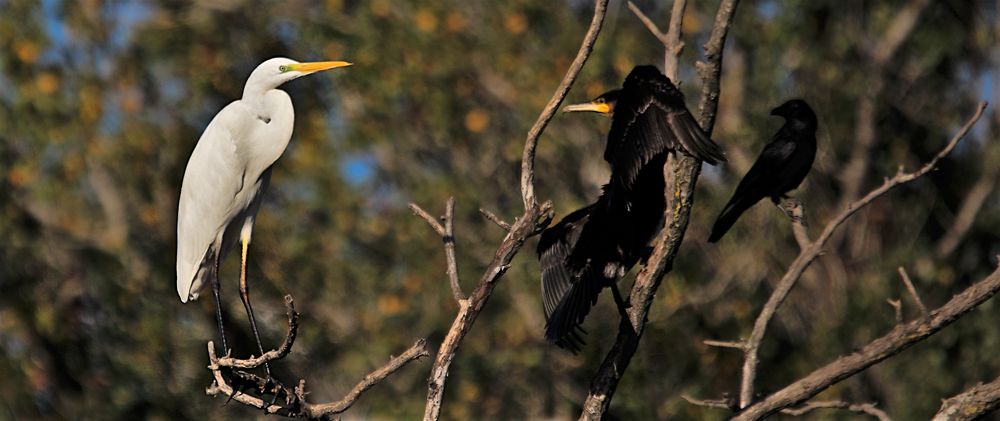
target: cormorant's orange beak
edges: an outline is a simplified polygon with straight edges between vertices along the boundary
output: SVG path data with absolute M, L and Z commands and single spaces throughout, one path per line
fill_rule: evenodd
M 587 103 L 570 105 L 565 106 L 562 111 L 565 113 L 570 112 L 594 112 L 607 115 L 611 113 L 611 108 L 609 104 L 605 102 L 591 102 Z

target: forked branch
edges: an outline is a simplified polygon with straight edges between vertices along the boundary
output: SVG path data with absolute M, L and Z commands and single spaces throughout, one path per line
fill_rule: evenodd
M 467 300 L 459 300 L 459 310 L 437 353 L 428 381 L 428 389 L 424 417 L 424 421 L 435 421 L 439 419 L 447 379 L 452 361 L 465 336 L 472 327 L 500 279 L 509 267 L 512 260 L 529 237 L 537 234 L 548 225 L 552 218 L 551 202 L 539 203 L 535 195 L 534 176 L 534 161 L 539 138 L 565 98 L 592 51 L 603 24 L 607 9 L 608 0 L 596 0 L 593 17 L 576 56 L 556 90 L 527 135 L 522 156 L 520 184 L 524 213 L 509 225 L 493 214 L 483 212 L 487 217 L 508 231 L 495 253 L 494 257 L 483 273 L 476 287 Z
M 429 355 L 425 339 L 420 339 L 404 353 L 391 359 L 386 365 L 370 373 L 343 398 L 339 401 L 313 404 L 306 401 L 305 380 L 300 380 L 298 385 L 294 390 L 290 390 L 279 384 L 275 384 L 268 379 L 243 371 L 260 367 L 266 363 L 282 359 L 289 354 L 296 338 L 299 316 L 294 307 L 294 301 L 290 295 L 285 295 L 285 302 L 288 321 L 288 331 L 282 345 L 277 349 L 266 352 L 263 356 L 239 359 L 228 356 L 217 357 L 213 341 L 208 342 L 209 368 L 213 375 L 214 381 L 206 390 L 206 394 L 214 396 L 221 394 L 236 402 L 263 410 L 267 413 L 291 417 L 304 417 L 312 419 L 326 419 L 346 411 L 360 398 L 363 393 L 410 362 Z M 273 395 L 273 400 L 263 400 L 265 394 Z M 248 392 L 256 391 L 256 395 Z
M 832 385 L 850 377 L 908 348 L 914 344 L 931 336 L 968 313 L 1000 291 L 1000 266 L 994 272 L 954 297 L 947 303 L 931 312 L 927 316 L 896 327 L 885 335 L 869 343 L 850 355 L 841 357 L 744 409 L 733 417 L 734 421 L 760 420 L 782 409 L 804 402 Z

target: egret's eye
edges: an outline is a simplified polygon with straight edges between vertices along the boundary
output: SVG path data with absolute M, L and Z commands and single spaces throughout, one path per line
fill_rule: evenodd
M 283 73 L 288 71 L 291 70 L 289 66 L 285 65 L 280 65 L 279 67 L 279 71 Z

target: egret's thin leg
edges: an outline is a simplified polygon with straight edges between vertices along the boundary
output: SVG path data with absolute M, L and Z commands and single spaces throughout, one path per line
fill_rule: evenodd
M 249 297 L 249 292 L 246 275 L 248 250 L 250 239 L 245 237 L 241 238 L 242 250 L 241 264 L 240 287 L 240 292 L 242 300 L 250 321 L 250 325 L 252 330 L 261 356 L 264 352 L 256 325 L 254 315 Z M 269 364 L 265 363 L 264 366 L 269 380 L 272 379 Z
M 226 336 L 224 330 L 221 306 L 220 293 L 221 287 L 219 277 L 219 270 L 221 254 L 216 251 L 213 268 L 213 273 L 211 274 L 213 295 L 215 303 L 216 316 L 224 355 L 229 355 L 230 351 L 227 344 Z

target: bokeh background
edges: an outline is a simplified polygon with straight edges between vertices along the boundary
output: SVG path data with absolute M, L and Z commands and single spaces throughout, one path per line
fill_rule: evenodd
M 503 235 L 477 212 L 481 206 L 509 219 L 521 212 L 516 178 L 524 135 L 572 60 L 593 10 L 588 0 L 518 0 L 501 2 L 352 0 L 304 1 L 118 1 L 0 0 L 0 419 L 186 419 L 262 417 L 260 413 L 204 395 L 210 380 L 204 343 L 216 335 L 210 298 L 183 306 L 176 297 L 174 269 L 176 204 L 184 166 L 200 133 L 217 110 L 240 95 L 247 75 L 261 60 L 278 55 L 304 60 L 345 59 L 356 65 L 286 84 L 298 113 L 293 141 L 274 169 L 270 192 L 258 219 L 250 255 L 253 294 L 266 345 L 275 346 L 285 333 L 281 295 L 293 294 L 304 317 L 293 354 L 275 367 L 281 379 L 308 378 L 314 400 L 339 399 L 360 377 L 423 336 L 438 346 L 457 309 L 446 280 L 440 239 L 405 207 L 411 200 L 438 214 L 448 196 L 456 196 L 459 270 L 468 291 Z M 719 118 L 714 135 L 730 155 L 730 164 L 706 170 L 698 185 L 692 221 L 675 266 L 660 289 L 642 345 L 614 399 L 611 414 L 620 419 L 723 419 L 727 412 L 688 405 L 679 395 L 713 398 L 736 392 L 741 354 L 701 344 L 704 339 L 734 340 L 749 333 L 754 317 L 797 250 L 787 219 L 766 202 L 750 210 L 718 246 L 705 243 L 711 221 L 780 121 L 767 112 L 789 97 L 805 97 L 820 114 L 819 151 L 815 168 L 795 195 L 804 201 L 814 234 L 848 199 L 876 185 L 902 165 L 911 169 L 931 156 L 984 99 L 1000 103 L 997 3 L 988 1 L 748 0 L 740 4 L 726 50 Z M 998 112 L 992 107 L 965 142 L 930 175 L 879 200 L 851 220 L 789 298 L 763 344 L 759 390 L 773 390 L 892 328 L 896 314 L 885 300 L 902 298 L 906 318 L 920 316 L 896 275 L 896 266 L 907 267 L 928 306 L 935 307 L 994 268 L 1000 222 Z M 588 345 L 578 357 L 544 343 L 534 238 L 515 260 L 452 365 L 443 416 L 448 419 L 566 419 L 577 415 L 591 375 L 612 341 L 618 318 L 608 296 L 587 320 Z M 874 402 L 898 419 L 927 419 L 945 397 L 1000 374 L 998 305 L 990 301 L 939 335 L 827 391 L 820 397 Z M 543 136 L 538 152 L 539 196 L 553 200 L 559 217 L 595 199 L 609 172 L 601 156 L 609 120 L 595 115 L 558 115 Z M 664 50 L 624 5 L 615 0 L 593 55 L 567 100 L 581 102 L 614 87 L 635 64 L 662 63 Z M 407 367 L 364 396 L 346 418 L 414 419 L 423 412 L 428 359 Z M 716 1 L 692 1 L 685 18 L 679 82 L 694 107 L 700 83 L 693 68 L 711 24 Z M 234 254 L 223 266 L 225 314 L 240 351 L 253 351 L 237 289 L 238 261 Z M 891 24 L 908 3 L 920 16 L 884 60 Z M 665 28 L 671 2 L 642 0 L 636 4 Z M 844 412 L 816 412 L 815 419 L 854 419 Z

